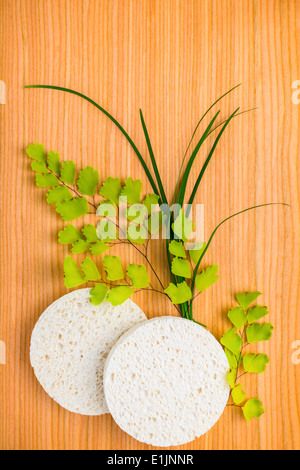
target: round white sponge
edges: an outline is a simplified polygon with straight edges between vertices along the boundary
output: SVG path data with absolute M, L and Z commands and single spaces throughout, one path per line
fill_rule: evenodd
M 49 306 L 40 317 L 35 326 L 31 336 L 30 359 L 37 379 L 48 394 L 58 403 L 69 411 L 86 415 L 99 415 L 108 412 L 103 390 L 103 371 L 106 358 L 109 351 L 120 335 L 133 326 L 147 319 L 141 309 L 132 301 L 128 300 L 119 306 L 113 307 L 110 303 L 104 302 L 97 306 L 92 305 L 89 299 L 90 293 L 89 288 L 74 291 L 60 298 Z
M 104 389 L 107 405 L 117 424 L 126 432 L 141 442 L 157 446 L 175 446 L 187 443 L 205 433 L 216 423 L 223 411 L 229 396 L 229 387 L 226 381 L 226 375 L 229 369 L 227 358 L 219 342 L 206 329 L 191 321 L 177 317 L 157 317 L 132 328 L 120 338 L 109 353 L 104 370 Z

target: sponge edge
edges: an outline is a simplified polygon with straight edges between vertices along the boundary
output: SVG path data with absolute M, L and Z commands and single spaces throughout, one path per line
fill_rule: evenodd
M 86 415 L 100 415 L 108 412 L 103 389 L 103 370 L 107 355 L 113 345 L 124 332 L 138 323 L 148 320 L 140 308 L 130 299 L 115 308 L 110 303 L 104 302 L 95 307 L 89 300 L 90 292 L 89 288 L 74 291 L 60 298 L 50 305 L 39 318 L 32 332 L 30 350 L 30 361 L 38 380 L 46 392 L 58 403 L 69 411 Z
M 107 405 L 116 423 L 126 432 L 141 442 L 159 447 L 175 446 L 187 443 L 207 432 L 218 420 L 226 405 L 230 390 L 225 378 L 229 368 L 228 360 L 219 342 L 206 329 L 191 321 L 177 317 L 158 317 L 133 327 L 121 337 L 113 347 L 107 358 L 104 371 L 104 389 Z

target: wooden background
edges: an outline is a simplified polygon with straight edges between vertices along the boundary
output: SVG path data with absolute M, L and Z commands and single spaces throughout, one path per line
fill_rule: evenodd
M 29 362 L 30 334 L 39 316 L 50 303 L 66 292 L 62 278 L 62 264 L 68 248 L 57 245 L 57 233 L 63 226 L 61 219 L 45 201 L 45 191 L 36 188 L 24 148 L 30 143 L 38 141 L 60 153 L 62 159 L 74 159 L 79 166 L 90 164 L 98 169 L 103 180 L 106 176 L 142 178 L 145 191 L 151 191 L 139 162 L 122 135 L 104 115 L 78 97 L 48 90 L 24 90 L 24 84 L 53 84 L 72 88 L 88 95 L 112 113 L 126 128 L 149 163 L 138 110 L 142 108 L 168 196 L 172 195 L 181 160 L 196 122 L 207 107 L 226 90 L 242 81 L 242 86 L 220 104 L 222 119 L 237 107 L 258 109 L 236 118 L 226 131 L 203 180 L 196 202 L 205 204 L 205 229 L 206 239 L 219 221 L 234 212 L 255 204 L 284 201 L 290 204 L 290 208 L 276 206 L 245 214 L 221 227 L 204 263 L 219 263 L 220 281 L 197 299 L 197 317 L 219 338 L 229 326 L 226 310 L 235 305 L 234 293 L 257 289 L 264 293 L 259 300 L 270 307 L 270 321 L 276 326 L 271 342 L 258 344 L 257 350 L 267 353 L 271 360 L 264 375 L 245 375 L 243 385 L 249 396 L 259 396 L 267 410 L 262 417 L 247 424 L 238 409 L 228 407 L 212 431 L 180 449 L 300 449 L 299 398 L 300 366 L 292 363 L 292 343 L 300 338 L 299 235 L 299 105 L 292 103 L 292 83 L 300 77 L 299 63 L 300 1 L 289 0 L 1 0 L 0 21 L 1 37 L 0 78 L 6 85 L 6 104 L 0 105 L 1 127 L 0 149 L 1 249 L 1 305 L 0 338 L 7 345 L 7 365 L 0 365 L 0 449 L 146 449 L 150 447 L 136 441 L 119 429 L 110 416 L 86 417 L 67 412 L 48 397 L 35 378 Z M 177 313 L 167 301 L 161 297 L 138 294 L 135 299 L 149 317 Z M 152 259 L 165 283 L 169 281 L 163 242 L 152 241 Z M 198 157 L 193 175 L 195 179 L 207 152 L 207 146 Z M 131 251 L 126 256 L 135 263 L 140 259 Z

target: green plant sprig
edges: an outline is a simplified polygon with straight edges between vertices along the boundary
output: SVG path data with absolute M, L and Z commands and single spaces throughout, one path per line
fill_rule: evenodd
M 27 149 L 28 156 L 33 160 L 31 166 L 36 175 L 36 185 L 47 189 L 47 202 L 54 205 L 64 221 L 69 222 L 88 214 L 93 214 L 100 219 L 100 223 L 84 225 L 80 231 L 71 223 L 58 233 L 58 243 L 71 246 L 71 251 L 74 255 L 89 252 L 94 256 L 102 255 L 117 244 L 126 244 L 133 247 L 143 258 L 146 264 L 129 264 L 124 271 L 120 257 L 105 254 L 102 260 L 105 275 L 101 273 L 96 263 L 87 255 L 80 265 L 69 255 L 64 259 L 64 281 L 67 289 L 93 282 L 90 300 L 95 306 L 104 301 L 118 306 L 136 292 L 149 291 L 165 295 L 183 317 L 193 321 L 193 303 L 198 295 L 215 283 L 219 277 L 217 264 L 201 270 L 200 265 L 218 228 L 224 223 L 239 214 L 265 206 L 276 204 L 289 205 L 282 203 L 269 203 L 256 205 L 237 212 L 221 221 L 213 231 L 207 243 L 200 242 L 192 250 L 186 246 L 194 225 L 189 216 L 189 209 L 183 210 L 191 170 L 203 144 L 217 129 L 221 128 L 214 140 L 188 199 L 190 206 L 194 201 L 200 184 L 221 137 L 232 119 L 251 110 L 241 111 L 237 108 L 227 119 L 215 124 L 221 112 L 215 113 L 196 144 L 189 158 L 188 153 L 201 123 L 215 105 L 239 86 L 240 83 L 222 95 L 210 106 L 197 123 L 181 163 L 172 202 L 177 202 L 179 209 L 169 218 L 162 205 L 168 205 L 166 193 L 159 171 L 142 111 L 140 109 L 140 118 L 154 174 L 154 178 L 145 160 L 130 136 L 116 119 L 96 102 L 79 92 L 66 88 L 48 85 L 29 85 L 24 88 L 42 88 L 68 92 L 86 100 L 107 116 L 124 135 L 142 165 L 153 192 L 141 200 L 142 181 L 129 178 L 122 185 L 119 178 L 106 178 L 99 190 L 99 172 L 90 166 L 83 168 L 76 179 L 76 164 L 72 161 L 60 161 L 59 155 L 51 150 L 47 156 L 41 143 L 31 144 Z M 261 324 L 255 321 L 268 313 L 266 307 L 248 308 L 260 293 L 237 294 L 239 306 L 231 310 L 227 315 L 235 327 L 225 333 L 221 339 L 230 365 L 228 376 L 233 402 L 227 406 L 240 406 L 247 421 L 254 417 L 259 417 L 264 411 L 258 398 L 246 399 L 239 380 L 247 372 L 263 372 L 268 361 L 267 355 L 242 354 L 247 344 L 269 339 L 273 328 L 270 323 Z M 148 255 L 149 242 L 153 234 L 165 225 L 169 233 L 166 243 L 166 251 L 171 280 L 166 289 Z M 139 225 L 142 236 L 134 240 L 128 235 L 120 237 L 121 229 L 118 216 L 114 221 L 108 214 L 101 213 L 102 203 L 110 204 L 118 209 L 119 195 L 128 197 L 127 217 L 130 222 Z M 132 204 L 139 204 L 147 210 L 141 225 L 129 212 Z M 149 209 L 152 203 L 159 205 L 158 217 Z M 149 273 L 155 278 L 158 286 L 151 281 Z M 156 218 L 155 231 L 150 222 Z M 240 375 L 238 370 L 243 366 L 244 371 Z M 184 172 L 184 163 L 188 159 Z
M 222 223 L 237 215 L 269 203 L 248 208 L 224 219 L 214 230 L 206 245 L 201 243 L 201 248 L 196 249 L 192 256 L 192 251 L 185 250 L 185 244 L 187 240 L 178 230 L 183 222 L 190 228 L 192 223 L 188 217 L 189 213 L 180 209 L 171 217 L 167 221 L 170 237 L 166 241 L 166 247 L 167 259 L 172 281 L 165 290 L 163 283 L 159 281 L 162 290 L 185 318 L 193 320 L 193 301 L 199 294 L 194 295 L 194 286 L 201 292 L 218 280 L 216 264 L 199 273 L 200 264 L 207 250 L 216 231 Z M 219 115 L 219 110 L 213 117 L 200 138 L 188 160 L 181 182 L 178 194 L 176 197 L 184 161 L 188 155 L 188 151 L 199 127 L 204 118 L 215 105 L 224 97 L 241 85 L 239 84 L 232 88 L 217 99 L 202 116 L 197 124 L 182 161 L 173 198 L 177 203 L 179 208 L 183 207 L 187 185 L 192 167 L 202 145 L 206 140 L 217 128 L 222 127 L 217 135 L 207 156 L 188 200 L 189 203 L 193 203 L 200 183 L 222 135 L 228 125 L 233 118 L 247 111 L 238 112 L 238 108 L 225 120 L 213 127 L 216 120 Z M 48 85 L 30 85 L 25 88 L 44 88 L 66 92 L 74 94 L 86 100 L 95 106 L 109 118 L 118 128 L 128 141 L 141 163 L 159 204 L 167 204 L 166 192 L 163 185 L 156 162 L 153 149 L 143 115 L 140 109 L 140 117 L 145 138 L 156 181 L 153 178 L 145 160 L 129 135 L 114 117 L 94 101 L 81 93 L 67 88 Z M 66 201 L 58 201 L 56 210 L 62 215 L 64 220 L 71 220 L 85 214 L 89 205 L 93 207 L 94 203 L 80 196 L 80 187 L 77 196 Z M 37 184 L 41 186 L 51 183 L 56 184 L 53 180 L 55 175 L 37 176 Z M 179 256 L 171 252 L 170 245 L 174 247 L 173 240 L 182 243 L 185 255 Z M 83 169 L 85 178 L 81 176 L 82 184 L 93 184 L 83 180 L 96 177 L 94 171 L 91 167 L 87 167 L 91 173 L 89 176 L 87 169 Z M 129 244 L 133 245 L 147 260 L 149 239 L 146 244 L 145 253 L 128 238 Z M 56 197 L 56 193 L 66 193 L 66 189 L 59 189 L 52 193 L 52 199 Z M 166 215 L 162 209 L 161 221 Z M 156 270 L 152 267 L 153 274 L 157 277 Z M 199 256 L 195 262 L 195 253 L 199 253 Z M 79 248 L 83 246 L 83 242 L 79 242 Z M 108 178 L 110 182 L 118 179 Z M 44 181 L 45 177 L 48 181 Z
M 227 380 L 230 387 L 230 393 L 233 403 L 226 406 L 237 406 L 241 408 L 245 418 L 249 423 L 252 417 L 259 418 L 264 412 L 263 406 L 258 397 L 247 399 L 244 391 L 240 382 L 241 377 L 248 373 L 261 373 L 265 372 L 266 366 L 269 362 L 269 357 L 265 354 L 261 354 L 244 353 L 244 349 L 251 344 L 268 340 L 272 337 L 273 325 L 270 323 L 260 323 L 257 321 L 269 314 L 269 309 L 265 306 L 257 305 L 249 309 L 249 307 L 261 293 L 256 291 L 236 295 L 239 305 L 229 310 L 227 315 L 233 326 L 222 336 L 220 341 L 224 348 L 229 363 L 230 369 L 227 375 Z M 239 373 L 242 367 L 243 372 Z

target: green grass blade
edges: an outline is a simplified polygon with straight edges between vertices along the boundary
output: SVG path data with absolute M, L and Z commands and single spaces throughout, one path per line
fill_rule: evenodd
M 121 125 L 114 117 L 98 104 L 94 101 L 85 95 L 81 93 L 71 89 L 56 86 L 48 85 L 28 85 L 24 88 L 42 88 L 55 90 L 67 92 L 78 96 L 88 101 L 103 113 L 115 124 L 125 137 L 129 143 L 139 159 L 143 167 L 143 168 L 155 194 L 159 195 L 158 189 L 150 172 L 146 163 L 138 149 L 133 141 L 128 134 Z
M 201 146 L 205 140 L 220 112 L 219 110 L 212 119 L 202 135 L 193 152 L 188 162 L 186 169 L 184 173 L 182 182 L 177 201 L 177 203 L 181 206 L 183 205 L 184 197 L 187 183 L 188 179 L 192 166 Z M 180 307 L 182 314 L 185 318 L 192 319 L 192 313 L 190 310 L 189 304 L 182 304 Z M 181 282 L 184 278 L 178 278 L 176 282 Z
M 226 92 L 217 99 L 207 110 L 200 119 L 197 124 L 193 132 L 187 148 L 184 154 L 179 171 L 179 172 L 176 184 L 173 198 L 172 203 L 173 203 L 176 197 L 177 192 L 180 181 L 181 174 L 186 156 L 190 147 L 194 137 L 201 123 L 205 117 L 214 106 L 222 99 L 227 95 L 240 86 L 241 86 L 241 83 L 238 84 Z
M 248 109 L 235 114 L 234 117 L 241 116 L 241 115 L 249 112 L 252 111 L 259 109 L 260 108 L 256 107 L 254 108 L 250 108 Z M 223 125 L 226 121 L 227 120 L 225 120 L 221 122 L 212 129 L 210 131 L 207 137 L 217 129 Z
M 225 122 L 221 130 L 217 136 L 213 145 L 206 160 L 205 161 L 199 175 L 195 184 L 189 200 L 188 202 L 189 206 L 187 210 L 186 215 L 188 217 L 190 210 L 190 206 L 193 202 L 200 183 L 203 176 L 210 160 L 221 137 L 221 136 L 231 120 L 237 112 L 239 108 L 237 108 L 229 117 Z
M 225 120 L 224 120 L 217 125 L 207 133 L 206 138 L 207 138 L 215 131 L 220 127 L 227 121 Z M 234 118 L 243 114 L 259 109 L 260 108 L 255 107 L 254 108 L 250 108 L 234 115 Z M 175 199 L 180 181 L 180 179 L 179 181 L 180 176 L 177 181 L 173 197 L 172 202 L 173 203 Z M 181 173 L 184 160 L 186 156 L 186 153 L 185 155 L 180 168 L 180 172 L 178 173 Z
M 141 109 L 140 110 L 140 117 L 145 137 L 149 153 L 156 179 L 160 192 L 160 196 L 163 202 L 163 203 L 168 204 L 166 196 L 162 182 L 156 162 L 149 136 Z
M 220 112 L 219 110 L 212 119 L 202 135 L 193 152 L 192 153 L 191 157 L 190 157 L 186 168 L 184 173 L 180 189 L 178 197 L 177 202 L 181 207 L 183 204 L 184 198 L 188 179 L 192 166 L 201 146 L 207 137 L 209 132 L 211 129 Z
M 217 231 L 221 226 L 223 224 L 227 221 L 236 216 L 251 210 L 263 207 L 274 205 L 278 205 L 289 206 L 289 204 L 285 203 L 266 203 L 264 204 L 256 205 L 245 209 L 238 212 L 229 216 L 219 223 L 213 231 L 195 267 L 193 274 L 191 286 L 192 293 L 193 293 L 195 285 L 195 281 L 200 264 L 205 254 L 211 243 L 214 236 Z M 190 302 L 190 313 L 192 316 L 192 307 L 193 297 Z

